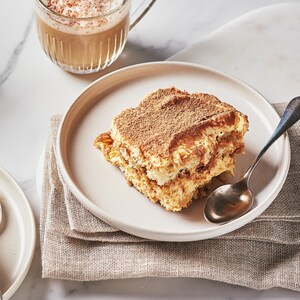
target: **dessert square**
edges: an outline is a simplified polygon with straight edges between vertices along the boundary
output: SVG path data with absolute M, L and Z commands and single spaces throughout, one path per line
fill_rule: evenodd
M 123 111 L 114 118 L 109 132 L 102 133 L 95 139 L 94 146 L 102 150 L 104 157 L 110 162 L 122 170 L 128 183 L 136 188 L 153 202 L 158 202 L 168 210 L 179 211 L 189 205 L 193 200 L 203 193 L 205 188 L 213 178 L 227 171 L 233 173 L 235 161 L 235 154 L 243 152 L 244 146 L 243 138 L 248 128 L 248 118 L 229 104 L 222 102 L 213 95 L 201 93 L 190 93 L 172 87 L 170 88 L 160 89 L 146 96 L 136 108 L 130 108 Z

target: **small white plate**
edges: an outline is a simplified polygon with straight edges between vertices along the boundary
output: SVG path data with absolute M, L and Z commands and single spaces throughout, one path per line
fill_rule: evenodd
M 0 225 L 0 288 L 3 294 L 5 300 L 9 299 L 19 287 L 28 272 L 34 254 L 36 238 L 36 231 L 34 217 L 30 206 L 24 193 L 16 182 L 4 169 L 0 167 L 0 201 L 2 208 L 2 222 Z
M 290 161 L 290 148 L 287 136 L 280 138 L 269 150 L 253 174 L 251 186 L 255 197 L 255 203 L 251 211 L 240 218 L 226 224 L 218 225 L 207 222 L 203 216 L 203 201 L 196 201 L 188 208 L 178 213 L 168 212 L 158 204 L 153 204 L 135 189 L 128 186 L 120 170 L 104 160 L 101 151 L 93 147 L 94 139 L 98 134 L 109 130 L 112 118 L 125 108 L 136 106 L 145 95 L 160 88 L 173 86 L 191 92 L 202 92 L 214 94 L 221 100 L 231 104 L 249 117 L 250 129 L 246 136 L 246 154 L 238 157 L 236 171 L 236 178 L 242 175 L 271 135 L 279 121 L 279 116 L 271 105 L 256 91 L 241 81 L 218 71 L 194 64 L 171 62 L 159 62 L 137 65 L 120 70 L 103 77 L 92 84 L 81 94 L 71 106 L 65 115 L 59 131 L 58 140 L 58 162 L 63 176 L 72 191 L 81 203 L 95 215 L 112 225 L 126 232 L 146 238 L 167 241 L 190 241 L 211 238 L 230 232 L 246 224 L 262 213 L 271 203 L 279 192 L 286 178 Z

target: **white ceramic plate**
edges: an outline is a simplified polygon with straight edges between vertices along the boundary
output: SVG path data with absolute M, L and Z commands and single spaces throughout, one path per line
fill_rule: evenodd
M 221 235 L 236 229 L 251 221 L 265 210 L 271 203 L 279 192 L 287 175 L 290 159 L 290 150 L 288 138 L 283 137 L 275 143 L 265 156 L 253 175 L 251 185 L 255 198 L 255 203 L 252 210 L 240 218 L 226 224 L 218 225 L 207 222 L 203 216 L 203 201 L 196 201 L 188 208 L 179 213 L 168 212 L 158 204 L 153 204 L 141 194 L 127 185 L 120 170 L 104 160 L 101 151 L 93 147 L 94 139 L 98 134 L 109 130 L 112 118 L 123 109 L 136 106 L 145 95 L 159 88 L 174 86 L 192 92 L 199 92 L 212 93 L 220 99 L 233 105 L 242 112 L 248 115 L 250 123 L 250 129 L 246 136 L 246 154 L 238 157 L 235 176 L 239 177 L 246 169 L 270 136 L 279 121 L 279 117 L 273 108 L 262 96 L 249 86 L 239 80 L 212 69 L 192 64 L 172 62 L 160 62 L 137 65 L 114 72 L 98 80 L 88 87 L 74 102 L 65 115 L 59 131 L 58 142 L 58 161 L 63 176 L 72 191 L 81 203 L 95 215 L 112 225 L 126 232 L 146 238 L 167 241 L 190 241 L 211 238 Z
M 34 219 L 32 211 L 25 195 L 17 183 L 5 170 L 0 167 L 0 202 L 2 206 L 3 219 L 0 225 L 0 288 L 4 296 L 5 300 L 9 299 L 19 287 L 26 275 L 31 264 L 35 249 L 36 231 Z

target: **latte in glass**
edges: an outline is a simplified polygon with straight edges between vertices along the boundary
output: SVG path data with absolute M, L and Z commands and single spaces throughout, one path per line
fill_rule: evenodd
M 36 20 L 40 42 L 45 52 L 53 62 L 65 70 L 70 72 L 82 74 L 96 72 L 107 67 L 115 61 L 123 50 L 126 42 L 129 29 L 129 22 L 130 0 L 36 0 Z

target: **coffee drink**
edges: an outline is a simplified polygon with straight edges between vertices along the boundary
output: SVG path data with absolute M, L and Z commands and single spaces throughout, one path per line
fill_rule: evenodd
M 81 74 L 95 72 L 105 68 L 115 61 L 122 51 L 125 45 L 129 28 L 129 20 L 130 0 L 37 0 L 36 19 L 39 37 L 42 46 L 45 52 L 51 59 L 55 63 L 64 69 L 68 71 Z

